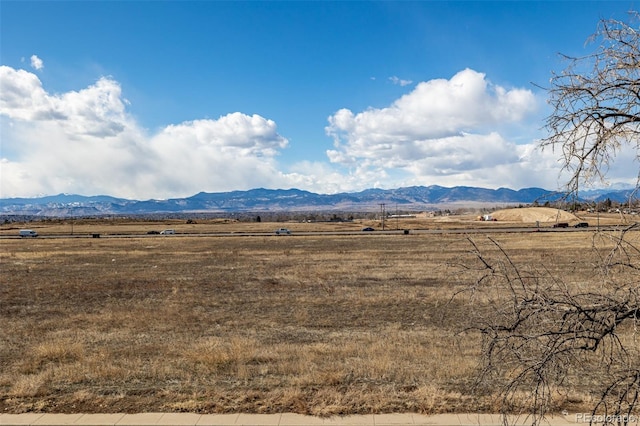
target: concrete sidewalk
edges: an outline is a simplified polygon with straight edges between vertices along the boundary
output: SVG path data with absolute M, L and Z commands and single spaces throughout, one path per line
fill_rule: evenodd
M 356 415 L 341 417 L 332 417 L 324 418 L 288 413 L 263 415 L 259 414 L 216 414 L 170 413 L 110 414 L 57 414 L 27 413 L 25 414 L 0 414 L 0 425 L 5 426 L 30 425 L 44 425 L 48 426 L 69 425 L 100 426 L 108 425 L 127 426 L 148 426 L 155 425 L 194 426 L 198 425 L 207 426 L 318 426 L 407 426 L 411 425 L 434 426 L 502 426 L 502 417 L 498 415 L 474 414 L 457 414 L 423 415 L 410 413 L 395 414 Z M 542 424 L 548 426 L 565 426 L 581 424 L 577 415 L 555 416 L 545 420 Z M 513 419 L 513 424 L 525 426 L 530 425 L 532 420 L 522 417 Z

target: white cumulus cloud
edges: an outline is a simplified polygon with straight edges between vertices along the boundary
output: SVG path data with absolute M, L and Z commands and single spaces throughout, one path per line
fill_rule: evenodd
M 501 180 L 494 175 L 504 169 L 516 175 L 519 168 L 524 169 L 527 164 L 521 148 L 501 132 L 513 124 L 521 122 L 536 111 L 538 102 L 531 90 L 517 88 L 509 89 L 489 83 L 484 74 L 466 68 L 449 79 L 437 79 L 418 83 L 414 89 L 385 108 L 370 109 L 357 113 L 344 108 L 329 117 L 326 133 L 333 138 L 335 149 L 328 150 L 327 154 L 331 162 L 349 167 L 360 172 L 402 175 L 404 180 L 413 184 L 482 185 L 493 187 L 514 185 L 513 179 Z M 540 184 L 541 180 L 528 179 L 531 184 Z
M 32 55 L 30 59 L 30 61 L 32 68 L 36 70 L 40 70 L 44 68 L 44 64 L 42 60 L 36 55 Z
M 419 83 L 385 108 L 371 108 L 357 112 L 343 107 L 329 117 L 326 132 L 333 140 L 333 149 L 326 150 L 327 158 L 309 158 L 284 166 L 277 160 L 290 143 L 274 121 L 259 115 L 234 112 L 212 119 L 197 119 L 171 124 L 154 131 L 144 128 L 132 115 L 119 83 L 111 77 L 100 77 L 90 86 L 62 93 L 49 93 L 34 72 L 0 65 L 0 197 L 19 197 L 66 192 L 89 195 L 105 194 L 140 199 L 190 196 L 200 191 L 215 192 L 258 188 L 298 188 L 324 193 L 349 192 L 373 187 L 388 188 L 416 185 L 470 186 L 519 188 L 533 186 L 556 189 L 565 181 L 559 173 L 558 152 L 537 150 L 533 127 L 539 130 L 538 99 L 529 89 L 502 87 L 491 83 L 484 74 L 469 69 L 461 71 L 449 79 L 436 79 Z M 637 175 L 637 162 L 611 171 L 617 183 Z
M 119 82 L 104 76 L 94 84 L 81 90 L 58 94 L 47 93 L 36 74 L 0 65 L 0 122 L 2 126 L 1 197 L 26 196 L 64 192 L 86 194 L 105 194 L 142 199 L 192 195 L 200 191 L 221 191 L 259 187 L 287 187 L 288 177 L 277 169 L 276 157 L 288 144 L 288 140 L 278 133 L 276 123 L 258 115 L 231 113 L 215 119 L 195 120 L 167 126 L 152 134 L 140 126 L 126 110 L 127 101 L 123 98 Z

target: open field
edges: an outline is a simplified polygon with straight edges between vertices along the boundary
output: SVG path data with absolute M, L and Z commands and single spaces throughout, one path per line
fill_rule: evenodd
M 466 235 L 386 235 L 371 233 L 366 235 L 225 237 L 202 237 L 7 239 L 0 241 L 0 411 L 5 412 L 146 412 L 161 411 L 335 414 L 401 412 L 433 413 L 495 411 L 492 391 L 471 392 L 478 362 L 479 336 L 462 330 L 467 326 L 469 305 L 451 295 L 474 282 L 476 259 Z M 592 275 L 594 230 L 564 233 L 501 233 L 498 228 L 492 235 L 519 265 L 542 265 L 568 282 L 588 283 Z M 268 231 L 285 226 L 295 231 L 314 224 L 212 222 L 207 224 L 161 223 L 77 223 L 73 232 L 125 233 L 170 228 L 187 235 L 191 225 L 232 232 L 247 232 L 248 227 Z M 587 384 L 558 393 L 557 407 L 578 410 L 590 401 L 592 388 Z M 70 223 L 28 224 L 43 235 L 68 233 Z M 472 237 L 488 255 L 497 251 L 482 235 Z M 372 223 L 326 225 L 361 228 Z M 16 232 L 5 225 L 2 234 Z
M 0 237 L 18 236 L 18 229 L 27 228 L 35 230 L 42 236 L 70 235 L 79 236 L 88 236 L 94 233 L 105 235 L 139 235 L 154 231 L 158 232 L 164 229 L 173 229 L 179 234 L 242 233 L 262 232 L 271 233 L 276 229 L 282 227 L 288 228 L 293 232 L 358 232 L 365 227 L 372 227 L 379 231 L 383 228 L 380 219 L 356 219 L 352 221 L 336 222 L 306 222 L 298 220 L 271 222 L 242 221 L 231 218 L 223 219 L 196 219 L 189 223 L 183 219 L 171 219 L 152 221 L 143 219 L 137 220 L 127 219 L 84 218 L 76 219 L 66 219 L 45 219 L 28 223 L 5 223 L 0 225 Z M 524 208 L 499 211 L 500 220 L 493 222 L 483 222 L 478 220 L 478 214 L 428 216 L 423 213 L 411 218 L 389 218 L 385 220 L 384 226 L 386 230 L 428 230 L 473 229 L 481 228 L 494 229 L 517 226 L 535 228 L 537 224 L 542 228 L 551 228 L 557 220 L 568 222 L 572 225 L 580 221 L 588 222 L 591 227 L 623 225 L 640 219 L 636 216 L 610 213 L 602 214 L 580 212 L 575 215 L 560 211 L 556 218 L 557 209 L 543 208 Z M 536 213 L 536 210 L 546 211 L 544 214 Z M 568 220 L 564 215 L 574 218 Z

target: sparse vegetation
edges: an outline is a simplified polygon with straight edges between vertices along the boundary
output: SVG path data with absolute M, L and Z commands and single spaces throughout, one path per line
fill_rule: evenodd
M 352 235 L 237 236 L 231 237 L 163 236 L 119 238 L 3 239 L 0 248 L 0 341 L 0 409 L 4 412 L 125 412 L 154 411 L 231 412 L 292 412 L 320 415 L 409 411 L 425 413 L 497 410 L 497 388 L 474 389 L 475 375 L 480 365 L 481 332 L 461 331 L 470 326 L 468 304 L 451 296 L 470 285 L 477 276 L 467 267 L 475 256 L 465 234 L 364 234 Z M 493 236 L 517 263 L 542 264 L 551 272 L 561 272 L 567 280 L 587 282 L 592 272 L 592 232 L 500 233 L 498 227 Z M 594 396 L 588 382 L 572 382 L 556 392 L 554 409 L 583 409 Z M 182 226 L 217 226 L 239 232 L 238 223 L 180 225 L 165 223 L 135 223 L 136 229 L 175 227 L 180 234 Z M 91 224 L 88 233 L 131 228 L 127 223 Z M 271 232 L 278 225 L 265 222 L 244 225 L 261 226 Z M 52 228 L 39 229 L 44 236 L 58 233 Z M 353 226 L 358 232 L 363 224 L 336 224 L 332 227 Z

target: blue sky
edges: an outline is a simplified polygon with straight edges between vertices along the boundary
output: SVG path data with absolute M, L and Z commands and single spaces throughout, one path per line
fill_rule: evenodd
M 562 1 L 366 2 L 68 1 L 0 1 L 0 174 L 0 198 L 62 193 L 105 194 L 139 199 L 189 196 L 200 191 L 215 192 L 256 188 L 298 188 L 323 193 L 419 185 L 558 188 L 563 182 L 556 153 L 535 149 L 548 110 L 544 90 L 552 71 L 564 67 L 557 53 L 580 55 L 588 51 L 585 41 L 601 18 L 627 19 L 627 11 L 639 8 L 635 1 Z M 612 184 L 635 184 L 638 165 L 622 157 L 609 174 Z

